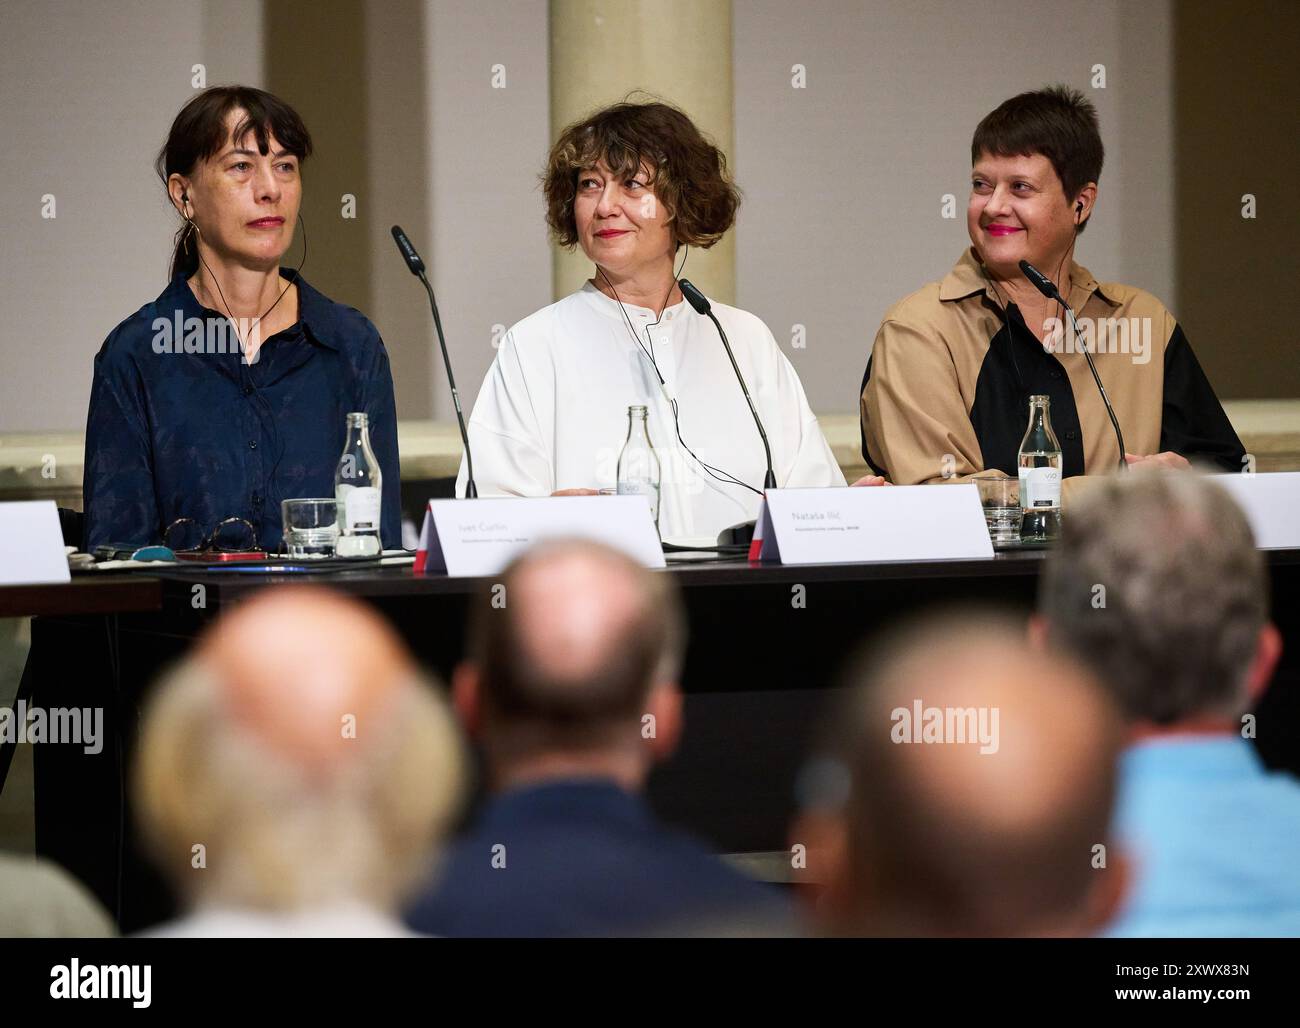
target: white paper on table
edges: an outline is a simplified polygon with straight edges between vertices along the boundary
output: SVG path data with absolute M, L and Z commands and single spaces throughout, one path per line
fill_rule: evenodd
M 610 545 L 647 567 L 661 568 L 666 566 L 661 544 L 645 497 L 628 495 L 430 500 L 427 506 L 416 562 L 416 571 L 443 572 L 453 576 L 478 576 L 498 573 L 523 551 L 545 539 L 560 537 L 588 539 Z
M 67 583 L 71 577 L 61 531 L 56 503 L 52 500 L 0 502 L 0 585 Z
M 1300 548 L 1300 472 L 1241 473 L 1210 476 L 1216 483 L 1223 486 L 1243 509 L 1256 537 L 1256 545 L 1261 549 Z
M 974 559 L 991 559 L 994 555 L 976 485 L 970 484 L 945 485 L 780 489 L 768 490 L 760 513 L 761 559 L 791 564 Z

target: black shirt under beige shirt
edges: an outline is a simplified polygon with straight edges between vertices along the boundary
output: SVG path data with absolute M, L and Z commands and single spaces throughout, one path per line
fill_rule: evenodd
M 1028 399 L 1033 394 L 1049 395 L 1052 426 L 1062 448 L 1064 477 L 1101 474 L 1116 467 L 1121 456 L 1115 434 L 1079 343 L 1073 342 L 1069 331 L 1049 350 L 1027 327 L 1014 303 L 1005 310 L 974 253 L 968 249 L 943 281 L 927 285 L 890 308 L 878 332 L 861 389 L 862 454 L 874 471 L 901 485 L 950 481 L 992 468 L 1016 476 L 1018 450 L 1028 423 Z M 1140 455 L 1172 451 L 1213 470 L 1241 472 L 1245 451 L 1176 320 L 1151 293 L 1125 285 L 1097 282 L 1087 269 L 1072 263 L 1069 300 L 1086 330 L 1093 330 L 1091 352 L 1122 429 L 1127 452 Z

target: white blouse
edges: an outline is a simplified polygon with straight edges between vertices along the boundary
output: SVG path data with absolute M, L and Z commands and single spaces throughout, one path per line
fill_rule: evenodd
M 713 544 L 722 528 L 757 517 L 760 494 L 715 477 L 700 465 L 699 459 L 761 492 L 766 468 L 761 440 L 714 324 L 683 302 L 666 309 L 657 323 L 654 311 L 627 304 L 622 306 L 587 282 L 581 290 L 525 318 L 508 331 L 480 390 L 467 427 L 479 496 L 545 496 L 559 489 L 616 487 L 618 457 L 627 437 L 629 405 L 646 405 L 650 439 L 661 462 L 660 534 L 666 541 Z M 777 483 L 783 487 L 843 486 L 846 482 L 806 400 L 798 375 L 763 322 L 749 312 L 712 302 L 769 437 Z M 464 496 L 467 469 L 462 459 L 456 495 Z

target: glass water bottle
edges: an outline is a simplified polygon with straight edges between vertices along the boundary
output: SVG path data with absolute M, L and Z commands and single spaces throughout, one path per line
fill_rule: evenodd
M 625 444 L 618 458 L 617 471 L 617 495 L 644 495 L 649 503 L 652 520 L 658 528 L 661 474 L 660 463 L 648 433 L 648 416 L 647 407 L 643 405 L 630 405 L 628 409 L 628 430 Z
M 336 553 L 339 557 L 379 556 L 382 548 L 380 537 L 382 473 L 369 441 L 367 414 L 362 412 L 347 413 L 347 440 L 336 471 L 335 485 L 338 525 Z
M 1059 538 L 1061 525 L 1062 452 L 1050 422 L 1050 398 L 1045 395 L 1031 395 L 1029 402 L 1029 424 L 1019 449 L 1018 463 L 1020 500 L 1022 511 L 1021 541 L 1054 541 Z

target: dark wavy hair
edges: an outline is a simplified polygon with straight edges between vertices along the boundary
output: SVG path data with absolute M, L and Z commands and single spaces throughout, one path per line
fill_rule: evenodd
M 600 110 L 564 130 L 552 149 L 542 178 L 547 207 L 546 218 L 553 240 L 571 250 L 579 241 L 574 208 L 579 173 L 603 160 L 615 175 L 626 180 L 640 175 L 643 164 L 650 166 L 652 191 L 669 213 L 677 247 L 686 244 L 707 249 L 717 242 L 733 224 L 742 197 L 729 172 L 724 153 L 704 136 L 685 113 L 663 102 L 636 103 L 624 102 Z
M 156 157 L 155 168 L 165 188 L 171 174 L 191 175 L 198 164 L 219 152 L 229 138 L 240 140 L 251 131 L 254 135 L 259 152 L 264 155 L 269 151 L 269 140 L 272 135 L 287 152 L 304 162 L 312 151 L 311 137 L 301 118 L 290 105 L 268 92 L 248 86 L 215 86 L 205 90 L 187 102 L 174 119 L 166 142 Z M 197 248 L 190 242 L 191 226 L 187 221 L 176 233 L 170 276 L 194 274 L 198 264 Z M 224 125 L 228 115 L 236 109 L 245 112 L 230 136 Z
M 1099 180 L 1104 160 L 1104 151 L 1096 108 L 1081 92 L 1061 84 L 1019 94 L 1005 101 L 981 120 L 974 133 L 971 145 L 972 165 L 984 153 L 999 156 L 1042 155 L 1047 158 L 1061 181 L 1067 201 L 1072 200 L 1085 185 Z M 1082 232 L 1087 220 L 1078 225 L 1077 231 Z

